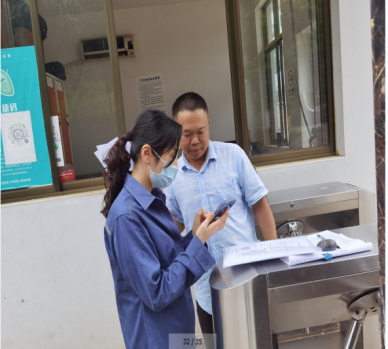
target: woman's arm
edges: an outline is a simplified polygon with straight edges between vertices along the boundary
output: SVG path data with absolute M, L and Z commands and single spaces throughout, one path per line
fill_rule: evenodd
M 144 226 L 136 220 L 130 215 L 122 215 L 116 221 L 112 230 L 112 236 L 114 248 L 121 271 L 125 279 L 149 308 L 155 311 L 160 311 L 175 300 L 215 264 L 215 261 L 198 237 L 194 237 L 188 245 L 185 251 L 179 254 L 167 269 L 162 269 L 160 263 L 157 250 L 150 236 Z

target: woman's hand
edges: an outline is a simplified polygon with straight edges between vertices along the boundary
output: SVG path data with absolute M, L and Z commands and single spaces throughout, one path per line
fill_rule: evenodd
M 200 225 L 196 231 L 196 233 L 197 237 L 201 240 L 203 244 L 218 231 L 223 229 L 224 228 L 229 215 L 229 208 L 228 208 L 221 217 L 211 224 L 210 225 L 211 220 L 215 217 L 213 212 L 205 212 L 202 216 L 206 217 L 205 219 Z M 194 228 L 193 231 L 194 232 Z
M 203 207 L 196 213 L 193 224 L 192 233 L 193 237 L 195 236 L 198 228 L 202 223 L 205 220 L 206 216 L 205 214 L 204 216 L 204 211 Z

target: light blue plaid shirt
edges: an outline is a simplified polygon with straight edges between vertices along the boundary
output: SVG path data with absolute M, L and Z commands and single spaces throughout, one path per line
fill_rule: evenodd
M 210 140 L 206 159 L 200 171 L 198 171 L 189 164 L 184 155 L 178 161 L 179 170 L 176 179 L 165 191 L 167 197 L 166 204 L 174 218 L 185 225 L 187 231 L 191 231 L 195 214 L 203 207 L 205 211 L 214 212 L 218 206 L 223 200 L 237 198 L 236 202 L 231 209 L 225 228 L 217 233 L 207 241 L 209 251 L 217 263 L 223 258 L 223 249 L 230 246 L 257 241 L 251 206 L 265 196 L 268 192 L 245 153 L 238 145 L 211 141 Z M 200 307 L 212 315 L 209 279 L 212 269 L 200 278 L 195 285 L 196 297 Z

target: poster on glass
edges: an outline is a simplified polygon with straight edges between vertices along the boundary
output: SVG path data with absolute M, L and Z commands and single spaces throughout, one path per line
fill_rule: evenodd
M 34 46 L 1 49 L 1 179 L 1 190 L 5 190 L 48 185 L 52 184 L 51 171 L 44 124 L 35 52 Z

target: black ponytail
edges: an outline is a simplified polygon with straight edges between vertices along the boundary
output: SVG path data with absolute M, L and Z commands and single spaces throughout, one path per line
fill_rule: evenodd
M 160 156 L 165 153 L 176 147 L 174 158 L 176 158 L 182 131 L 181 126 L 170 118 L 163 112 L 155 110 L 145 110 L 139 117 L 133 130 L 120 137 L 107 154 L 105 161 L 107 167 L 103 172 L 104 183 L 107 191 L 104 197 L 104 201 L 105 205 L 101 212 L 106 218 L 113 203 L 124 186 L 125 177 L 129 170 L 130 166 L 130 159 L 135 165 L 138 160 L 138 156 L 143 146 L 147 144 Z M 131 141 L 131 149 L 129 154 L 125 148 L 127 141 Z

